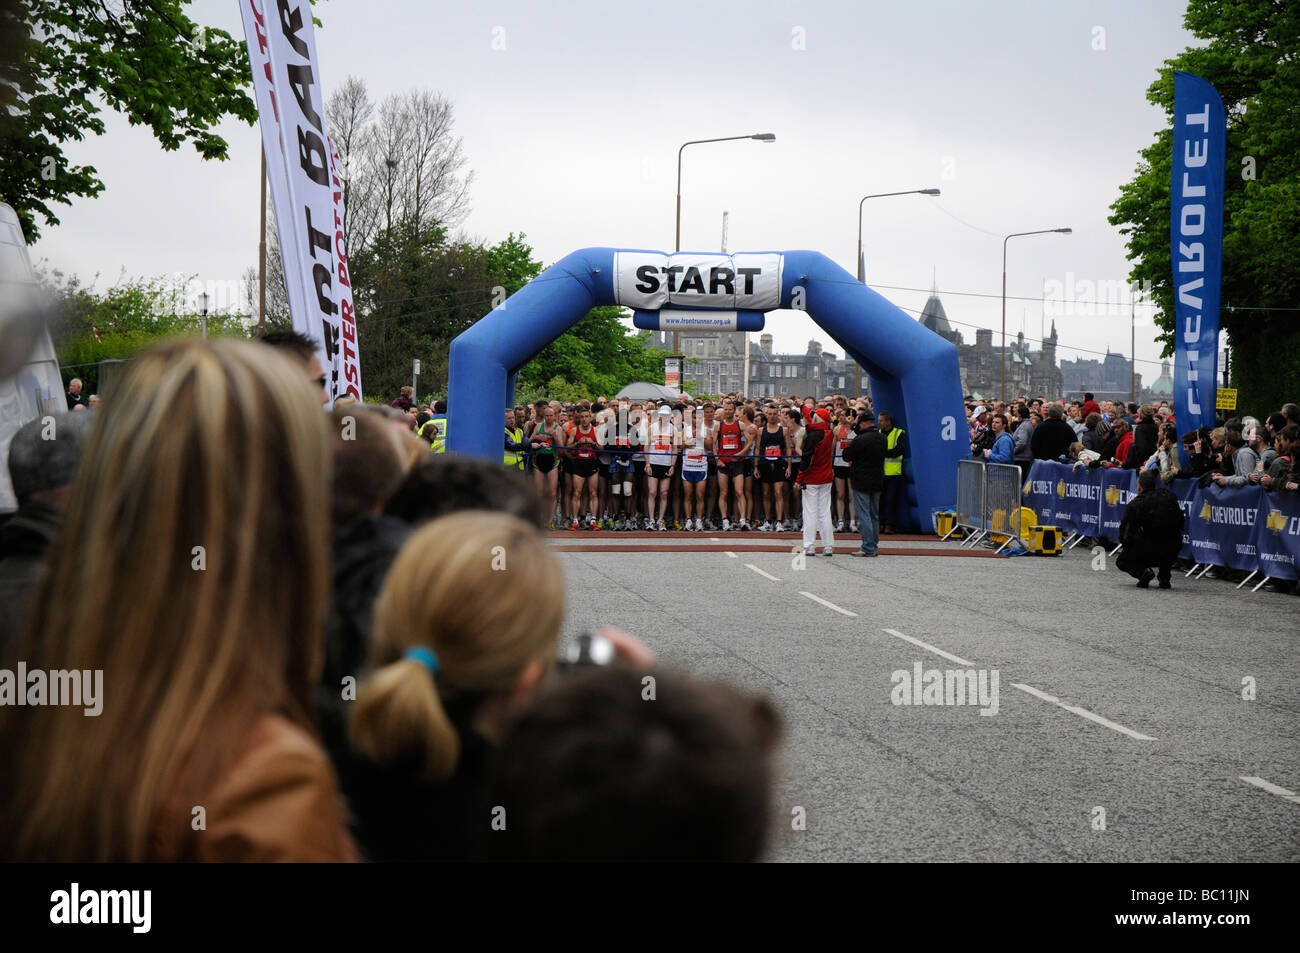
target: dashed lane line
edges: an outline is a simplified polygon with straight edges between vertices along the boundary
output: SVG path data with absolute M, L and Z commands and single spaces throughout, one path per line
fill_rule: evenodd
M 1058 698 L 1027 685 L 1015 682 L 1012 687 L 1048 702 L 1096 723 L 1114 730 L 1140 741 L 1155 741 L 1156 739 L 1119 724 L 1080 707 L 1064 703 Z
M 957 664 L 969 667 L 974 667 L 974 663 L 967 661 L 913 637 L 908 636 L 896 630 L 885 628 L 883 631 L 898 638 L 902 639 L 919 647 Z
M 1257 787 L 1272 794 L 1277 795 L 1290 802 L 1300 804 L 1300 795 L 1279 786 L 1271 783 L 1262 778 L 1255 776 L 1239 776 L 1240 780 Z
M 849 617 L 857 617 L 858 614 L 842 608 L 807 591 L 800 591 L 800 594 L 832 610 Z

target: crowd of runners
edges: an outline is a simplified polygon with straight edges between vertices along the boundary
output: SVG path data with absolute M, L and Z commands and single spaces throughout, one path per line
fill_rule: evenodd
M 834 442 L 832 515 L 835 531 L 857 532 L 849 482 L 849 466 L 842 458 L 843 449 L 853 440 L 856 415 L 871 408 L 870 400 L 837 395 L 821 399 L 793 397 L 762 402 L 731 395 L 719 401 L 632 401 L 624 398 L 567 405 L 545 400 L 505 411 L 506 464 L 529 471 L 554 515 L 550 527 L 572 530 L 797 532 L 803 530 L 796 485 L 806 432 L 803 408 L 824 408 L 830 412 Z M 882 413 L 881 427 L 887 436 L 893 421 Z

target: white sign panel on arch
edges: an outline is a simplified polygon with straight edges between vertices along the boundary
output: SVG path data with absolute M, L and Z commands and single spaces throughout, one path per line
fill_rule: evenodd
M 754 253 L 722 254 L 634 252 L 618 251 L 614 259 L 614 290 L 616 303 L 630 308 L 654 311 L 669 306 L 691 308 L 768 311 L 780 306 L 783 258 L 780 253 Z

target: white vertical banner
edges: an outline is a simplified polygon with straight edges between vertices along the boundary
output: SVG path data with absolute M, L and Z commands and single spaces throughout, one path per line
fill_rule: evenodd
M 342 159 L 332 137 L 326 137 L 330 152 L 332 193 L 334 208 L 333 248 L 336 280 L 334 284 L 335 300 L 341 333 L 340 347 L 336 355 L 336 371 L 340 373 L 340 388 L 349 395 L 361 400 L 361 383 L 355 314 L 353 306 L 351 280 L 348 266 L 345 233 L 346 212 L 343 194 L 343 183 L 346 177 Z M 419 369 L 417 359 L 414 372 L 418 375 Z
M 302 295 L 302 314 L 293 314 L 294 328 L 316 339 L 331 401 L 345 391 L 341 355 L 342 331 L 339 312 L 334 238 L 343 232 L 334 226 L 335 207 L 324 116 L 322 82 L 314 36 L 311 4 L 306 0 L 277 0 L 275 16 L 266 19 L 266 35 L 287 170 L 288 213 L 276 217 L 282 233 L 291 229 L 296 233 L 296 256 L 292 259 L 285 255 L 286 282 L 297 279 Z
M 319 341 L 319 335 L 312 333 L 305 323 L 306 309 L 298 274 L 289 266 L 299 260 L 296 230 L 289 226 L 292 214 L 288 188 L 288 152 L 285 147 L 276 92 L 274 73 L 270 58 L 268 25 L 264 13 L 265 3 L 274 4 L 275 0 L 239 0 L 249 55 L 263 147 L 267 165 L 267 178 L 278 228 L 278 234 L 292 321 L 296 329 Z M 276 18 L 272 17 L 271 26 L 277 25 Z

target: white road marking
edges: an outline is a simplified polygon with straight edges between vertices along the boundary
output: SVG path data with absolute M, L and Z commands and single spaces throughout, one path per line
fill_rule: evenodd
M 946 652 L 920 640 L 906 635 L 895 630 L 886 628 L 883 631 L 960 665 L 973 668 L 975 664 Z
M 800 591 L 800 594 L 822 605 L 846 616 L 851 617 L 857 617 L 857 613 L 852 612 L 844 609 L 809 592 L 804 591 Z
M 772 575 L 766 572 L 760 568 L 752 564 L 744 564 L 749 568 L 765 578 L 774 582 L 782 582 L 779 578 Z
M 1146 741 L 1155 741 L 1156 739 L 1121 725 L 1080 707 L 1064 703 L 1058 698 L 1027 685 L 1014 682 L 1013 687 L 1048 702 L 1056 705 L 1079 716 L 1124 734 L 1137 740 Z
M 1272 794 L 1277 795 L 1290 802 L 1300 804 L 1300 795 L 1255 776 L 1242 776 L 1238 778 L 1247 783 L 1260 788 Z
M 709 539 L 713 542 L 720 542 L 721 540 L 722 539 L 716 537 L 712 537 Z
M 738 558 L 736 553 L 729 551 L 725 551 L 725 555 L 731 558 Z

